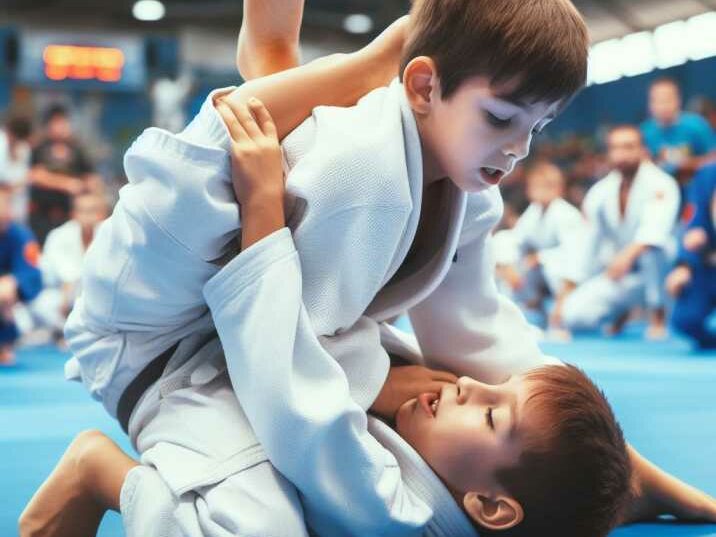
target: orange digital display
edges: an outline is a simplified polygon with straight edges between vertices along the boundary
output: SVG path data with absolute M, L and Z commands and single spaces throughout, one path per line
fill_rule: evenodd
M 116 48 L 67 45 L 48 45 L 44 50 L 43 55 L 45 74 L 50 80 L 63 80 L 67 79 L 84 80 L 97 80 L 105 82 L 118 82 L 121 78 L 125 59 L 122 50 Z

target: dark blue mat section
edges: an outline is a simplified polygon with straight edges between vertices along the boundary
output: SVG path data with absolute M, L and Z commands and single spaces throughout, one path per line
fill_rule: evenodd
M 564 345 L 544 344 L 546 351 L 585 369 L 605 391 L 616 410 L 629 440 L 645 455 L 672 473 L 716 496 L 716 354 L 694 354 L 685 342 L 675 339 L 659 343 L 643 342 L 637 329 L 625 335 L 611 340 L 586 336 Z M 118 426 L 108 418 L 99 404 L 91 400 L 80 385 L 63 381 L 62 373 L 65 355 L 49 346 L 20 351 L 17 366 L 0 371 L 0 537 L 16 535 L 16 520 L 26 501 L 50 471 L 75 433 L 88 428 L 98 428 L 119 442 L 124 449 L 131 449 Z M 716 537 L 716 525 L 696 525 L 665 523 L 642 524 L 621 528 L 613 534 L 617 537 Z M 116 514 L 106 517 L 99 535 L 103 537 L 123 537 L 121 521 Z

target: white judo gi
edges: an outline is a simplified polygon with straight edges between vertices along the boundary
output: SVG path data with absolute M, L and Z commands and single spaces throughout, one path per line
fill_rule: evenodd
M 540 204 L 532 203 L 520 217 L 512 231 L 512 236 L 519 260 L 529 253 L 538 253 L 541 264 L 536 268 L 530 270 L 518 264 L 524 277 L 524 286 L 514 297 L 520 301 L 528 301 L 538 296 L 542 288 L 546 288 L 553 295 L 557 294 L 566 280 L 577 282 L 581 276 L 578 265 L 575 261 L 581 251 L 585 237 L 585 223 L 580 211 L 562 198 L 556 198 L 544 209 Z
M 287 172 L 287 222 L 301 257 L 301 312 L 279 306 L 238 330 L 247 341 L 224 340 L 229 375 L 240 401 L 256 395 L 250 369 L 235 345 L 272 345 L 249 337 L 263 322 L 297 341 L 296 352 L 274 383 L 277 390 L 296 380 L 306 384 L 300 393 L 315 393 L 311 403 L 295 400 L 269 414 L 257 408 L 246 415 L 275 467 L 299 489 L 307 522 L 320 535 L 416 534 L 430 516 L 423 506 L 406 501 L 394 462 L 366 431 L 365 410 L 372 404 L 386 377 L 390 361 L 380 342 L 378 322 L 408 310 L 427 364 L 491 382 L 554 361 L 541 354 L 519 309 L 495 291 L 489 232 L 501 216 L 502 204 L 497 187 L 468 196 L 449 183 L 442 184 L 440 216 L 433 221 L 427 248 L 403 265 L 417 228 L 422 198 L 422 164 L 417 126 L 399 82 L 367 94 L 353 109 L 321 107 L 282 142 Z M 80 378 L 113 416 L 125 388 L 152 359 L 182 339 L 171 363 L 177 364 L 195 351 L 186 346 L 210 336 L 214 326 L 206 305 L 214 303 L 212 310 L 231 309 L 237 282 L 227 282 L 219 293 L 202 297 L 205 281 L 220 282 L 232 263 L 246 263 L 247 255 L 237 257 L 222 269 L 212 260 L 231 258 L 240 220 L 230 179 L 229 138 L 209 96 L 200 113 L 180 136 L 149 128 L 126 153 L 125 168 L 129 180 L 111 217 L 101 227 L 88 253 L 82 293 L 67 323 L 66 336 L 74 355 L 65 368 L 69 378 Z M 216 433 L 192 434 L 189 420 L 156 412 L 155 437 L 170 440 L 142 443 L 152 399 L 148 391 L 129 421 L 130 432 L 143 458 L 167 482 L 178 481 L 184 485 L 171 487 L 174 496 L 187 501 L 202 532 L 214 527 L 214 535 L 243 522 L 212 516 L 211 500 L 226 482 L 243 471 L 245 455 L 220 453 L 218 434 L 233 426 L 231 421 L 210 427 Z M 213 398 L 199 396 L 191 381 L 185 391 L 209 406 Z M 186 440 L 176 438 L 177 419 L 185 424 Z M 275 370 L 264 357 L 265 373 Z M 278 335 L 276 345 L 288 344 Z
M 65 323 L 65 314 L 62 310 L 65 299 L 63 288 L 65 284 L 76 286 L 74 292 L 76 296 L 79 292 L 78 286 L 81 278 L 85 249 L 80 225 L 77 221 L 71 220 L 50 231 L 47 237 L 43 248 L 40 264 L 43 280 L 43 289 L 36 299 L 26 306 L 33 319 L 34 324 L 58 330 L 62 330 Z M 69 297 L 71 303 L 74 297 Z
M 641 163 L 629 192 L 624 217 L 619 214 L 619 192 L 622 179 L 619 171 L 613 171 L 591 188 L 584 199 L 583 209 L 588 225 L 588 235 L 581 261 L 585 281 L 565 299 L 562 316 L 564 324 L 571 329 L 596 328 L 601 322 L 617 316 L 640 304 L 653 308 L 663 307 L 665 299 L 664 280 L 675 249 L 675 227 L 679 204 L 679 191 L 675 180 L 650 161 L 646 160 Z M 605 250 L 613 255 L 633 243 L 648 245 L 649 249 L 640 256 L 631 272 L 616 282 L 604 272 L 604 265 L 595 265 L 595 260 L 603 258 Z

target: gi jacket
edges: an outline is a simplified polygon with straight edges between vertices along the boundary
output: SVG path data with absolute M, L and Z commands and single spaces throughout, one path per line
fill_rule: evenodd
M 285 338 L 296 338 L 307 346 L 296 347 L 294 369 L 282 373 L 286 379 L 303 378 L 320 394 L 325 413 L 319 426 L 289 453 L 270 451 L 278 415 L 247 415 L 276 467 L 290 478 L 329 524 L 341 529 L 353 519 L 356 535 L 381 527 L 413 531 L 423 523 L 396 501 L 393 476 L 385 482 L 374 469 L 385 467 L 384 450 L 366 452 L 355 431 L 365 431 L 365 413 L 382 386 L 390 363 L 380 343 L 379 321 L 408 310 L 426 364 L 494 382 L 550 361 L 541 354 L 520 311 L 496 290 L 489 231 L 500 218 L 503 206 L 497 187 L 468 196 L 448 182 L 443 189 L 439 212 L 430 223 L 436 246 L 399 271 L 416 233 L 422 199 L 422 159 L 417 127 L 402 87 L 398 82 L 370 93 L 353 108 L 320 107 L 282 142 L 287 172 L 287 221 L 300 261 L 300 303 L 288 308 L 278 300 L 251 324 L 234 317 L 247 341 L 223 340 L 229 372 L 243 407 L 245 394 L 241 388 L 252 375 L 231 345 L 249 345 L 269 328 L 276 327 L 275 343 L 285 351 Z M 124 163 L 129 182 L 122 190 L 113 214 L 101 227 L 87 254 L 81 295 L 68 321 L 65 334 L 74 356 L 66 366 L 67 377 L 79 377 L 113 416 L 123 390 L 146 364 L 180 338 L 214 328 L 207 304 L 216 308 L 232 307 L 239 284 L 228 277 L 230 264 L 247 265 L 245 279 L 267 267 L 246 263 L 252 254 L 233 258 L 240 219 L 231 184 L 228 135 L 209 97 L 199 114 L 180 136 L 149 128 L 127 152 Z M 334 469 L 340 475 L 358 472 L 358 482 L 345 481 L 360 501 L 347 510 L 347 489 L 327 490 L 314 477 Z M 285 406 L 288 411 L 302 413 L 301 401 Z M 203 286 L 211 278 L 214 291 L 209 296 Z M 342 457 L 321 459 L 327 452 Z M 342 390 L 349 390 L 351 405 Z M 263 426 L 252 419 L 267 419 Z

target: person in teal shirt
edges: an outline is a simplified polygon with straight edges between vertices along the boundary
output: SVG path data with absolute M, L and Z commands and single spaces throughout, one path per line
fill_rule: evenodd
M 681 185 L 687 184 L 699 168 L 705 163 L 716 159 L 716 136 L 707 121 L 697 114 L 682 111 L 681 93 L 678 84 L 672 79 L 664 78 L 655 81 L 650 87 L 649 98 L 649 108 L 652 117 L 643 123 L 641 127 L 645 142 L 655 162 L 678 180 Z

